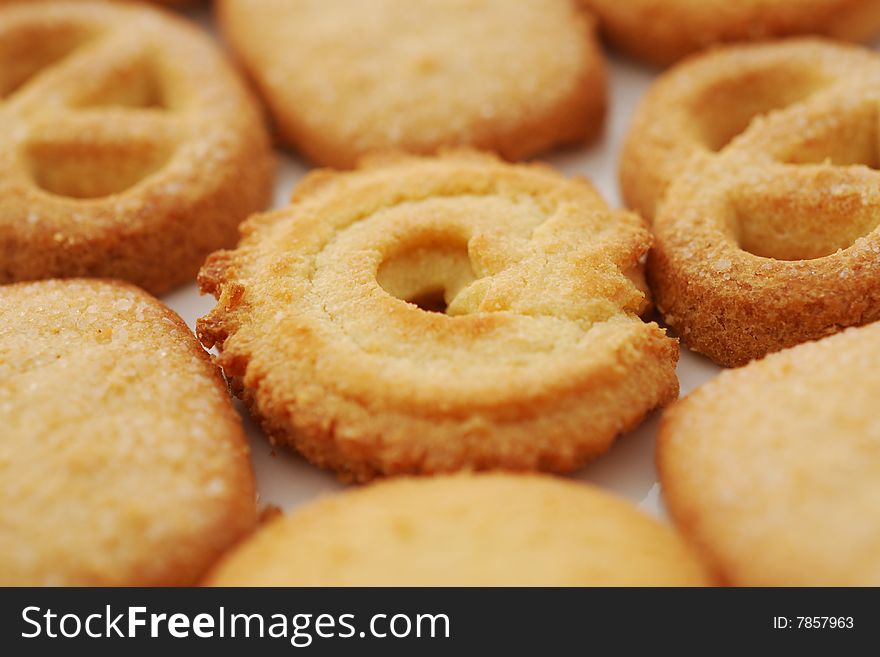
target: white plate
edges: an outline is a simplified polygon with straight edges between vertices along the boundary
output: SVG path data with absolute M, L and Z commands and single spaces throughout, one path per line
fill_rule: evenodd
M 604 135 L 600 140 L 587 146 L 547 155 L 541 158 L 571 176 L 578 175 L 588 177 L 612 205 L 621 206 L 617 177 L 617 163 L 621 145 L 637 102 L 657 72 L 611 55 L 609 64 L 610 82 L 610 107 Z M 633 432 L 621 436 L 609 452 L 571 476 L 595 483 L 628 499 L 650 514 L 661 518 L 665 517 L 654 461 L 657 413 Z M 272 448 L 256 424 L 247 419 L 247 411 L 239 404 L 238 409 L 244 417 L 253 452 L 253 461 L 261 500 L 289 510 L 320 495 L 342 488 L 333 474 L 310 465 L 296 453 L 286 448 Z M 163 298 L 193 328 L 197 319 L 214 307 L 213 297 L 200 297 L 194 283 Z M 706 359 L 683 348 L 678 369 L 682 395 L 713 377 L 720 369 Z M 285 206 L 292 187 L 309 167 L 290 153 L 278 152 L 279 167 L 275 197 L 275 207 Z M 206 12 L 193 12 L 193 17 L 210 27 L 210 20 Z

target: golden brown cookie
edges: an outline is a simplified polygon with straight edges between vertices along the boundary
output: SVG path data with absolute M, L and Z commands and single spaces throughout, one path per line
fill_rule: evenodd
M 126 2 L 130 1 L 137 2 L 148 2 L 176 7 L 194 4 L 202 0 L 70 0 L 68 1 L 87 2 Z M 0 0 L 0 5 L 18 3 L 33 3 L 38 1 L 49 2 L 55 2 L 59 0 Z
M 729 584 L 753 586 L 880 586 L 880 417 L 877 404 L 880 397 L 880 324 L 872 324 L 774 354 L 740 369 L 726 372 L 665 411 L 661 424 L 657 457 L 666 504 L 679 526 Z
M 447 145 L 467 145 L 494 151 L 509 159 L 520 159 L 557 144 L 579 141 L 595 136 L 601 126 L 605 105 L 605 67 L 591 17 L 579 12 L 573 0 L 373 0 L 364 3 L 341 0 L 223 0 L 217 4 L 222 27 L 263 94 L 276 119 L 282 139 L 319 164 L 350 168 L 361 154 L 376 150 L 400 149 L 427 154 Z
M 487 474 L 417 479 L 395 479 L 322 499 L 288 516 L 275 520 L 225 557 L 206 580 L 213 586 L 701 586 L 710 582 L 702 566 L 673 531 L 637 511 L 634 507 L 591 486 L 548 477 Z
M 149 2 L 157 4 L 161 4 L 174 7 L 179 7 L 193 4 L 201 0 L 68 0 L 71 2 L 126 2 L 130 1 L 135 2 Z M 19 4 L 34 3 L 39 1 L 46 2 L 56 2 L 59 0 L 0 0 L 0 6 L 5 5 L 19 3 Z
M 582 5 L 597 16 L 603 32 L 615 45 L 635 56 L 656 65 L 668 65 L 689 54 L 722 43 L 763 40 L 801 35 L 819 35 L 846 41 L 863 41 L 880 34 L 880 2 L 874 0 L 580 0 Z
M 659 76 L 637 108 L 621 154 L 620 183 L 626 205 L 650 220 L 654 218 L 670 184 L 687 168 L 698 170 L 706 165 L 707 161 L 734 144 L 741 133 L 760 130 L 765 115 L 794 106 L 801 106 L 817 93 L 844 81 L 851 83 L 859 78 L 872 79 L 878 66 L 878 55 L 864 48 L 841 45 L 814 39 L 794 39 L 783 42 L 722 48 L 690 59 Z
M 649 214 L 659 206 L 653 226 L 656 242 L 647 266 L 658 309 L 687 345 L 723 365 L 738 365 L 786 347 L 827 335 L 844 327 L 880 320 L 880 175 L 877 171 L 877 113 L 880 100 L 880 57 L 869 50 L 814 40 L 799 40 L 766 45 L 729 48 L 695 58 L 670 71 L 653 88 L 638 111 L 624 154 L 621 179 L 628 204 Z
M 221 553 L 254 528 L 256 518 L 254 485 L 244 434 L 219 373 L 179 317 L 144 292 L 126 284 L 77 279 L 0 286 L 0 582 L 4 585 L 188 585 L 195 582 Z
M 201 31 L 169 13 L 141 5 L 84 1 L 19 3 L 0 7 L 0 282 L 83 275 L 124 278 L 157 294 L 192 278 L 208 252 L 235 242 L 238 222 L 269 202 L 273 175 L 269 143 L 255 103 L 220 52 Z
M 398 156 L 371 160 L 354 173 L 313 172 L 296 188 L 291 207 L 248 219 L 238 250 L 214 253 L 200 274 L 201 289 L 219 298 L 219 305 L 197 325 L 203 344 L 220 348 L 219 363 L 274 441 L 295 446 L 313 462 L 362 481 L 380 474 L 427 473 L 476 468 L 572 470 L 608 448 L 616 435 L 635 427 L 649 411 L 677 397 L 677 344 L 656 325 L 639 319 L 648 306 L 641 265 L 652 238 L 637 215 L 611 211 L 587 181 L 567 180 L 547 167 L 504 164 L 489 156 L 459 151 L 436 158 Z

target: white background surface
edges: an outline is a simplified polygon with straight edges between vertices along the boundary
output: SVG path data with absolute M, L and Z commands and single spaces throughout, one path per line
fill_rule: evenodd
M 653 70 L 612 56 L 609 62 L 609 110 L 604 133 L 599 140 L 588 145 L 543 155 L 540 159 L 554 165 L 566 174 L 584 176 L 590 179 L 612 206 L 619 207 L 621 203 L 617 182 L 617 163 L 621 145 L 637 102 L 657 72 Z M 609 452 L 571 476 L 600 485 L 630 500 L 652 515 L 663 517 L 664 513 L 654 463 L 654 445 L 658 417 L 654 414 L 634 432 L 621 436 Z M 343 488 L 333 473 L 317 469 L 288 448 L 273 448 L 257 426 L 248 419 L 246 408 L 236 403 L 244 419 L 252 447 L 253 462 L 261 500 L 289 510 L 320 495 Z M 190 327 L 214 306 L 214 298 L 199 296 L 196 286 L 192 284 L 164 297 L 165 302 L 183 317 Z M 291 189 L 309 166 L 290 152 L 279 151 L 275 199 L 275 207 L 286 205 Z M 678 371 L 683 394 L 715 375 L 720 369 L 706 359 L 682 348 Z M 196 11 L 193 17 L 210 27 L 209 13 Z

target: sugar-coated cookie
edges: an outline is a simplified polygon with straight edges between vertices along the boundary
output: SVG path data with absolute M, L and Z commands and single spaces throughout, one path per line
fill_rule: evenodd
M 398 478 L 329 497 L 273 521 L 225 557 L 206 581 L 213 586 L 698 586 L 711 583 L 702 565 L 674 532 L 624 502 L 589 485 L 548 477 L 488 474 L 415 479 Z
M 581 141 L 596 134 L 602 123 L 606 97 L 604 63 L 591 16 L 581 13 L 572 0 L 331 0 L 222 0 L 217 3 L 221 26 L 262 92 L 275 117 L 282 139 L 319 164 L 350 168 L 362 153 L 393 148 L 428 154 L 448 145 L 468 145 L 497 152 L 509 159 L 520 159 L 557 144 Z
M 256 104 L 217 46 L 196 28 L 168 12 L 137 3 L 61 0 L 0 5 L 0 283 L 48 278 L 91 276 L 127 279 L 157 294 L 193 278 L 208 253 L 236 241 L 238 223 L 251 213 L 265 208 L 270 198 L 273 174 L 269 141 Z
M 880 318 L 880 175 L 877 171 L 877 109 L 880 98 L 880 57 L 874 51 L 817 40 L 793 40 L 779 43 L 731 47 L 691 59 L 668 72 L 653 87 L 636 114 L 622 161 L 622 186 L 627 203 L 654 218 L 655 246 L 648 261 L 648 275 L 658 309 L 687 346 L 723 365 L 740 365 L 765 354 Z
M 254 486 L 244 434 L 221 377 L 181 319 L 146 293 L 125 284 L 76 279 L 0 286 L 0 552 L 0 585 L 189 585 L 197 581 L 220 554 L 254 528 L 256 515 Z
M 880 34 L 880 1 L 871 0 L 580 0 L 582 5 L 598 17 L 603 33 L 617 46 L 639 58 L 657 65 L 668 65 L 691 53 L 722 43 L 763 40 L 800 35 L 820 35 L 844 41 L 863 41 Z
M 711 158 L 733 146 L 742 133 L 758 130 L 766 115 L 805 103 L 816 93 L 834 85 L 837 81 L 871 80 L 877 76 L 878 55 L 870 50 L 813 39 L 792 39 L 775 43 L 722 48 L 690 59 L 662 74 L 652 85 L 637 107 L 623 147 L 620 169 L 620 186 L 626 205 L 650 220 L 655 217 L 670 184 L 687 168 L 698 170 Z
M 740 369 L 726 372 L 665 411 L 661 424 L 657 456 L 666 503 L 677 524 L 729 584 L 753 586 L 880 586 L 880 417 L 877 404 L 880 394 L 880 324 L 872 324 L 774 354 Z
M 568 180 L 546 166 L 509 165 L 482 154 L 458 152 L 435 158 L 396 156 L 371 160 L 354 173 L 314 172 L 295 189 L 292 206 L 247 220 L 239 249 L 213 254 L 200 274 L 200 286 L 220 299 L 216 308 L 197 325 L 203 344 L 220 349 L 219 363 L 274 442 L 292 444 L 314 463 L 363 481 L 379 474 L 427 473 L 476 468 L 570 470 L 608 449 L 615 436 L 634 427 L 651 410 L 677 397 L 677 344 L 656 325 L 639 319 L 648 306 L 641 265 L 652 240 L 641 220 L 631 213 L 612 211 L 586 180 Z

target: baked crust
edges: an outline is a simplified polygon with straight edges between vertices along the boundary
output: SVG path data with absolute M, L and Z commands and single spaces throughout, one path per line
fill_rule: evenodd
M 674 531 L 637 511 L 633 506 L 590 485 L 535 475 L 481 474 L 412 479 L 397 478 L 322 499 L 270 523 L 223 559 L 207 578 L 207 584 L 217 586 L 702 586 L 711 582 L 702 565 Z
M 880 33 L 880 2 L 873 0 L 628 0 L 580 0 L 584 6 L 598 17 L 603 33 L 618 47 L 638 58 L 659 66 L 669 65 L 688 55 L 715 45 L 734 42 L 755 41 L 803 35 L 816 35 L 844 41 L 865 41 Z
M 158 301 L 133 286 L 116 282 L 72 279 L 0 286 L 0 483 L 0 582 L 4 585 L 121 585 L 126 586 L 193 585 L 223 552 L 254 528 L 256 521 L 255 493 L 246 438 L 219 372 L 181 319 Z
M 657 460 L 665 501 L 676 524 L 728 584 L 750 586 L 877 586 L 880 582 L 880 474 L 880 421 L 876 410 L 880 391 L 880 324 L 875 323 L 777 353 L 736 370 L 726 371 L 669 408 L 660 421 Z
M 126 279 L 158 294 L 193 278 L 208 253 L 235 242 L 238 223 L 250 213 L 265 208 L 270 198 L 273 174 L 271 148 L 256 104 L 209 37 L 169 12 L 133 4 L 80 1 L 19 3 L 0 8 L 0 283 L 56 277 L 91 276 Z
M 496 152 L 516 161 L 555 145 L 589 140 L 600 131 L 606 104 L 606 72 L 592 17 L 579 12 L 573 0 L 489 0 L 476 4 L 442 0 L 378 0 L 356 3 L 328 0 L 320 3 L 284 0 L 221 0 L 217 5 L 221 27 L 259 88 L 276 121 L 281 139 L 320 165 L 351 168 L 360 156 L 378 150 L 396 149 L 429 154 L 444 146 L 469 146 Z
M 622 150 L 620 164 L 620 187 L 626 205 L 650 221 L 654 219 L 670 184 L 686 169 L 698 170 L 718 154 L 728 150 L 740 134 L 755 129 L 766 114 L 808 102 L 811 96 L 840 80 L 850 80 L 866 74 L 869 79 L 877 64 L 877 53 L 859 47 L 840 45 L 816 39 L 792 39 L 776 43 L 723 48 L 691 58 L 662 74 L 650 88 L 636 109 Z
M 798 40 L 774 44 L 729 48 L 695 58 L 668 72 L 654 87 L 637 113 L 626 147 L 622 168 L 622 184 L 628 203 L 649 215 L 659 206 L 653 225 L 656 242 L 648 261 L 648 275 L 659 311 L 688 347 L 725 366 L 740 365 L 774 351 L 880 318 L 880 233 L 877 229 L 880 204 L 876 117 L 880 86 L 880 56 L 864 49 L 814 40 Z
M 658 327 L 638 318 L 649 306 L 641 269 L 652 238 L 637 215 L 611 211 L 585 180 L 566 180 L 545 166 L 509 166 L 487 155 L 459 151 L 436 158 L 389 156 L 369 160 L 355 173 L 313 172 L 295 189 L 291 207 L 247 220 L 238 250 L 212 254 L 199 276 L 200 288 L 220 299 L 214 310 L 197 324 L 203 345 L 220 349 L 219 364 L 274 442 L 295 446 L 313 463 L 336 470 L 342 477 L 364 480 L 383 474 L 447 472 L 461 469 L 572 470 L 608 448 L 616 435 L 635 427 L 649 411 L 677 397 L 677 344 Z M 447 312 L 429 312 L 408 301 L 442 291 Z

